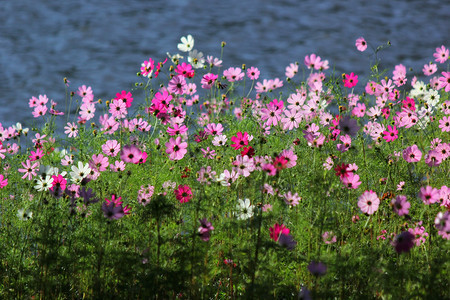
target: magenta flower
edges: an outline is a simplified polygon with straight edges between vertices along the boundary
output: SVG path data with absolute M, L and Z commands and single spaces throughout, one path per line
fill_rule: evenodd
M 172 160 L 181 160 L 187 152 L 187 146 L 188 146 L 187 142 L 182 142 L 181 137 L 179 136 L 174 139 L 175 138 L 170 138 L 169 143 L 168 141 L 165 145 L 167 149 L 166 148 L 166 153 L 169 154 L 169 159 Z
M 344 86 L 348 88 L 353 88 L 358 82 L 358 76 L 356 75 L 353 72 L 349 74 L 343 74 L 343 78 Z
M 403 158 L 409 163 L 421 161 L 422 153 L 417 146 L 418 145 L 412 145 L 404 150 L 403 153 Z
M 174 194 L 175 194 L 177 201 L 178 199 L 180 203 L 184 203 L 188 202 L 192 199 L 193 195 L 191 188 L 187 185 L 179 185 L 177 190 L 174 190 Z
M 210 231 L 214 230 L 214 226 L 213 228 L 212 223 L 207 220 L 207 218 L 203 218 L 205 219 L 199 219 L 199 221 L 201 225 L 198 229 L 198 232 L 200 236 L 203 241 L 209 241 L 210 237 Z
M 397 253 L 401 254 L 402 252 L 406 252 L 405 253 L 410 251 L 410 249 L 414 247 L 414 235 L 408 231 L 405 231 L 397 235 L 392 243 Z
M 184 94 L 184 89 L 186 85 L 186 81 L 184 77 L 180 75 L 176 76 L 174 76 L 169 82 L 168 87 L 168 91 L 175 94 L 182 95 Z
M 397 126 L 390 127 L 392 126 L 388 125 L 388 131 L 383 131 L 384 136 L 383 138 L 388 142 L 390 142 L 396 140 L 398 137 L 398 131 L 396 127 Z
M 425 186 L 427 187 L 422 187 L 420 188 L 419 197 L 420 198 L 422 199 L 423 203 L 427 205 L 435 203 L 440 199 L 440 195 L 439 190 L 430 186 Z
M 391 200 L 391 206 L 392 206 L 395 213 L 399 216 L 401 216 L 408 215 L 410 206 L 410 204 L 407 200 L 407 197 L 403 195 L 398 195 L 396 198 Z
M 364 38 L 362 37 L 361 37 L 356 40 L 355 45 L 357 48 L 357 50 L 362 52 L 366 50 L 367 48 L 367 44 Z
M 376 193 L 371 190 L 370 191 L 366 191 L 359 197 L 358 206 L 361 210 L 362 212 L 366 214 L 371 215 L 377 211 L 380 203 L 380 201 Z
M 436 151 L 437 150 L 430 150 L 425 157 L 425 162 L 428 166 L 432 167 L 440 165 L 442 162 L 442 157 L 441 153 Z

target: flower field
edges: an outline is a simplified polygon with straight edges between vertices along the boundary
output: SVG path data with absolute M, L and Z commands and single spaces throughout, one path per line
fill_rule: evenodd
M 148 57 L 136 66 L 137 80 L 129 90 L 111 91 L 111 99 L 97 99 L 91 86 L 72 87 L 68 79 L 64 78 L 66 94 L 58 104 L 43 94 L 29 98 L 30 123 L 21 122 L 9 127 L 0 125 L 0 250 L 1 263 L 0 298 L 7 299 L 437 299 L 450 299 L 450 141 L 450 78 L 449 49 L 439 45 L 421 70 L 414 73 L 401 63 L 383 70 L 378 55 L 390 42 L 375 48 L 362 37 L 355 41 L 355 55 L 367 55 L 370 74 L 366 79 L 351 71 L 337 74 L 330 61 L 309 53 L 301 63 L 295 62 L 284 68 L 283 78 L 264 79 L 256 66 L 226 66 L 222 59 L 227 43 L 222 42 L 219 56 L 206 56 L 195 48 L 194 38 L 189 34 L 178 43 L 178 53 L 158 61 Z

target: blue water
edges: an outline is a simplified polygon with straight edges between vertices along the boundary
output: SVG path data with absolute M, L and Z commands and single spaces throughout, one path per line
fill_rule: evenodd
M 137 79 L 135 75 L 143 61 L 151 57 L 158 61 L 165 58 L 167 52 L 176 53 L 180 37 L 191 33 L 195 39 L 195 48 L 207 55 L 220 56 L 220 42 L 226 41 L 223 58 L 225 67 L 246 65 L 257 66 L 261 71 L 261 79 L 278 77 L 284 79 L 285 67 L 296 60 L 302 63 L 305 55 L 315 53 L 326 59 L 340 72 L 354 72 L 362 77 L 368 75 L 371 58 L 368 51 L 360 54 L 353 44 L 358 37 L 363 36 L 375 47 L 389 40 L 392 46 L 381 53 L 382 65 L 391 69 L 399 62 L 414 69 L 413 73 L 420 73 L 423 65 L 432 59 L 436 47 L 443 45 L 450 47 L 450 1 L 435 0 L 425 1 L 404 1 L 381 0 L 374 1 L 294 0 L 271 1 L 265 0 L 244 1 L 240 0 L 210 1 L 167 0 L 163 1 L 135 0 L 99 0 L 59 1 L 3 0 L 0 6 L 0 122 L 6 127 L 18 121 L 30 122 L 32 118 L 28 103 L 29 97 L 44 94 L 63 105 L 64 101 L 64 76 L 71 81 L 70 89 L 75 90 L 82 84 L 92 86 L 96 98 L 110 99 L 123 89 L 129 90 Z

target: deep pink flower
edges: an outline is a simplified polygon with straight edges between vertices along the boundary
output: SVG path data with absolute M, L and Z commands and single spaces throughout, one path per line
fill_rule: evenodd
M 142 76 L 149 77 L 147 78 L 151 77 L 152 73 L 154 69 L 154 60 L 151 58 L 149 58 L 148 61 L 144 61 L 141 65 L 140 71 Z
M 280 224 L 276 223 L 271 227 L 269 228 L 270 234 L 270 238 L 276 242 L 279 238 L 281 234 L 286 234 L 287 236 L 290 232 L 290 229 L 288 228 L 283 224 L 279 225 Z
M 163 90 L 162 92 L 157 92 L 152 100 L 152 104 L 158 106 L 162 105 L 163 107 L 168 108 L 169 106 L 170 101 L 172 100 L 173 96 L 169 94 L 167 90 Z
M 380 201 L 376 193 L 371 190 L 370 191 L 366 191 L 359 197 L 358 206 L 361 210 L 362 212 L 366 214 L 371 215 L 377 211 L 380 203 Z
M 169 159 L 172 160 L 180 160 L 184 157 L 187 152 L 187 146 L 188 146 L 187 142 L 182 142 L 181 137 L 182 136 L 179 136 L 174 139 L 175 138 L 170 138 L 169 143 L 168 141 L 165 145 L 167 149 L 166 148 L 166 153 L 169 154 Z
M 366 50 L 367 48 L 367 43 L 363 37 L 361 37 L 356 40 L 355 45 L 358 48 L 356 49 L 362 52 Z
M 417 146 L 418 145 L 412 145 L 404 150 L 403 153 L 403 158 L 409 163 L 421 161 L 422 153 Z
M 3 176 L 4 175 L 0 174 L 0 187 L 1 189 L 8 185 L 8 179 Z
M 195 72 L 192 67 L 193 66 L 188 63 L 184 62 L 180 64 L 179 64 L 175 70 L 177 74 L 187 78 L 191 78 L 194 76 Z
M 193 196 L 193 194 L 191 188 L 187 185 L 179 185 L 177 189 L 175 190 L 174 191 L 176 198 L 181 203 L 185 203 L 191 200 Z
M 242 132 L 237 132 L 236 136 L 231 137 L 231 141 L 235 144 L 231 144 L 231 148 L 232 147 L 236 150 L 248 145 L 248 133 L 246 132 L 245 131 L 243 135 Z
M 392 128 L 389 124 L 388 127 L 388 131 L 383 131 L 384 136 L 383 138 L 388 142 L 390 142 L 396 140 L 398 137 L 398 131 L 395 125 Z
M 358 82 L 358 76 L 356 75 L 353 72 L 349 74 L 343 74 L 343 78 L 344 86 L 348 88 L 353 88 Z
M 54 179 L 52 183 L 52 187 L 50 187 L 50 190 L 55 191 L 54 189 L 56 188 L 56 190 L 64 191 L 66 188 L 67 180 L 60 174 L 57 175 L 59 176 L 53 175 L 52 176 L 53 180 Z
M 36 151 L 31 151 L 31 155 L 29 157 L 31 161 L 35 161 L 41 159 L 44 155 L 43 150 L 41 148 L 37 148 L 39 149 L 36 149 Z
M 202 88 L 205 89 L 211 89 L 215 82 L 218 77 L 219 76 L 212 73 L 208 73 L 203 76 L 201 80 Z

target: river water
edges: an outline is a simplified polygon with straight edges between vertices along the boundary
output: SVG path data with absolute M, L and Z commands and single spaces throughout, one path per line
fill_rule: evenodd
M 164 59 L 167 52 L 176 53 L 180 37 L 192 34 L 195 40 L 195 48 L 207 55 L 220 56 L 220 43 L 226 41 L 223 58 L 224 67 L 246 65 L 258 67 L 261 71 L 260 79 L 277 77 L 284 79 L 285 67 L 295 61 L 302 63 L 305 55 L 315 53 L 328 60 L 337 72 L 354 72 L 363 78 L 368 75 L 371 57 L 369 51 L 362 53 L 357 51 L 354 45 L 356 39 L 362 36 L 375 47 L 389 40 L 393 45 L 380 54 L 383 66 L 393 69 L 395 64 L 401 63 L 419 73 L 425 63 L 433 59 L 435 48 L 443 45 L 450 47 L 450 1 L 436 0 L 405 0 L 401 1 L 385 0 L 370 1 L 348 0 L 344 1 L 324 0 L 242 0 L 208 1 L 168 0 L 160 1 L 138 0 L 81 0 L 77 1 L 41 0 L 2 0 L 0 6 L 0 123 L 7 127 L 18 121 L 28 124 L 33 120 L 28 104 L 29 97 L 43 94 L 64 105 L 65 88 L 62 78 L 67 77 L 70 81 L 70 89 L 75 91 L 82 84 L 91 86 L 96 98 L 110 99 L 123 89 L 129 90 L 137 79 L 135 75 L 143 61 L 151 57 L 157 61 Z

